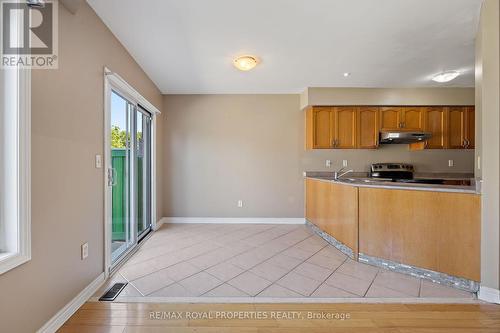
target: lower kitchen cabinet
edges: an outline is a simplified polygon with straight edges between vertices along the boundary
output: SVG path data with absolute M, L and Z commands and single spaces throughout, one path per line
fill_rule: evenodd
M 359 252 L 368 255 L 465 278 L 476 281 L 480 281 L 480 196 L 475 194 L 367 188 L 359 188 Z
M 350 248 L 357 259 L 358 253 L 416 267 L 430 270 L 475 281 L 480 281 L 480 195 L 471 193 L 429 191 L 419 190 L 375 188 L 361 187 L 310 178 L 306 178 L 306 219 L 323 231 Z
M 358 191 L 356 187 L 307 178 L 306 181 L 306 219 L 323 231 L 327 233 L 353 250 L 356 258 L 358 251 Z

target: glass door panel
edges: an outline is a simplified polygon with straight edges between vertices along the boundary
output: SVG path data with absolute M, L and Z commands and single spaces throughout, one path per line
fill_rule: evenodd
M 146 235 L 151 228 L 151 115 L 139 106 L 139 107 L 136 113 L 136 165 L 136 190 L 137 204 L 136 208 L 137 214 L 137 232 L 139 240 Z
M 130 147 L 131 133 L 131 117 L 134 106 L 128 101 L 118 94 L 113 91 L 111 94 L 111 128 L 110 132 L 111 136 L 110 140 L 111 144 L 111 172 L 109 185 L 111 186 L 111 212 L 112 226 L 111 253 L 112 263 L 115 263 L 134 243 L 133 231 L 130 227 L 131 199 L 130 190 L 131 184 L 129 175 L 131 174 L 131 151 Z

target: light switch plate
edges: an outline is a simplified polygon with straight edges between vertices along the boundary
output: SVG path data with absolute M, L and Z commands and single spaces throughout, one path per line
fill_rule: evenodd
M 331 167 L 331 160 L 326 160 L 326 164 L 325 162 L 326 167 Z
M 88 250 L 88 242 L 87 242 L 81 245 L 81 260 L 83 260 L 87 258 L 89 253 Z
M 454 165 L 454 160 L 449 160 L 448 162 L 448 166 L 451 167 L 455 166 Z
M 102 156 L 98 154 L 96 155 L 95 156 L 95 168 L 102 168 Z
M 348 165 L 348 160 L 343 160 L 343 167 L 347 167 Z
M 242 200 L 238 200 L 237 205 L 238 208 L 242 208 L 243 206 L 243 201 Z

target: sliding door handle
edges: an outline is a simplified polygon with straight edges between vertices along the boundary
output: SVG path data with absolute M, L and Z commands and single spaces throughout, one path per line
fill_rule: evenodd
M 115 168 L 108 168 L 108 186 L 116 186 L 117 184 L 117 172 Z

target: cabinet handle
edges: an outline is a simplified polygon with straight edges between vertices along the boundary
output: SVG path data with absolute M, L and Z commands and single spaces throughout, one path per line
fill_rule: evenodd
M 465 148 L 468 149 L 470 145 L 470 141 L 467 139 L 465 139 L 466 143 L 466 144 Z

